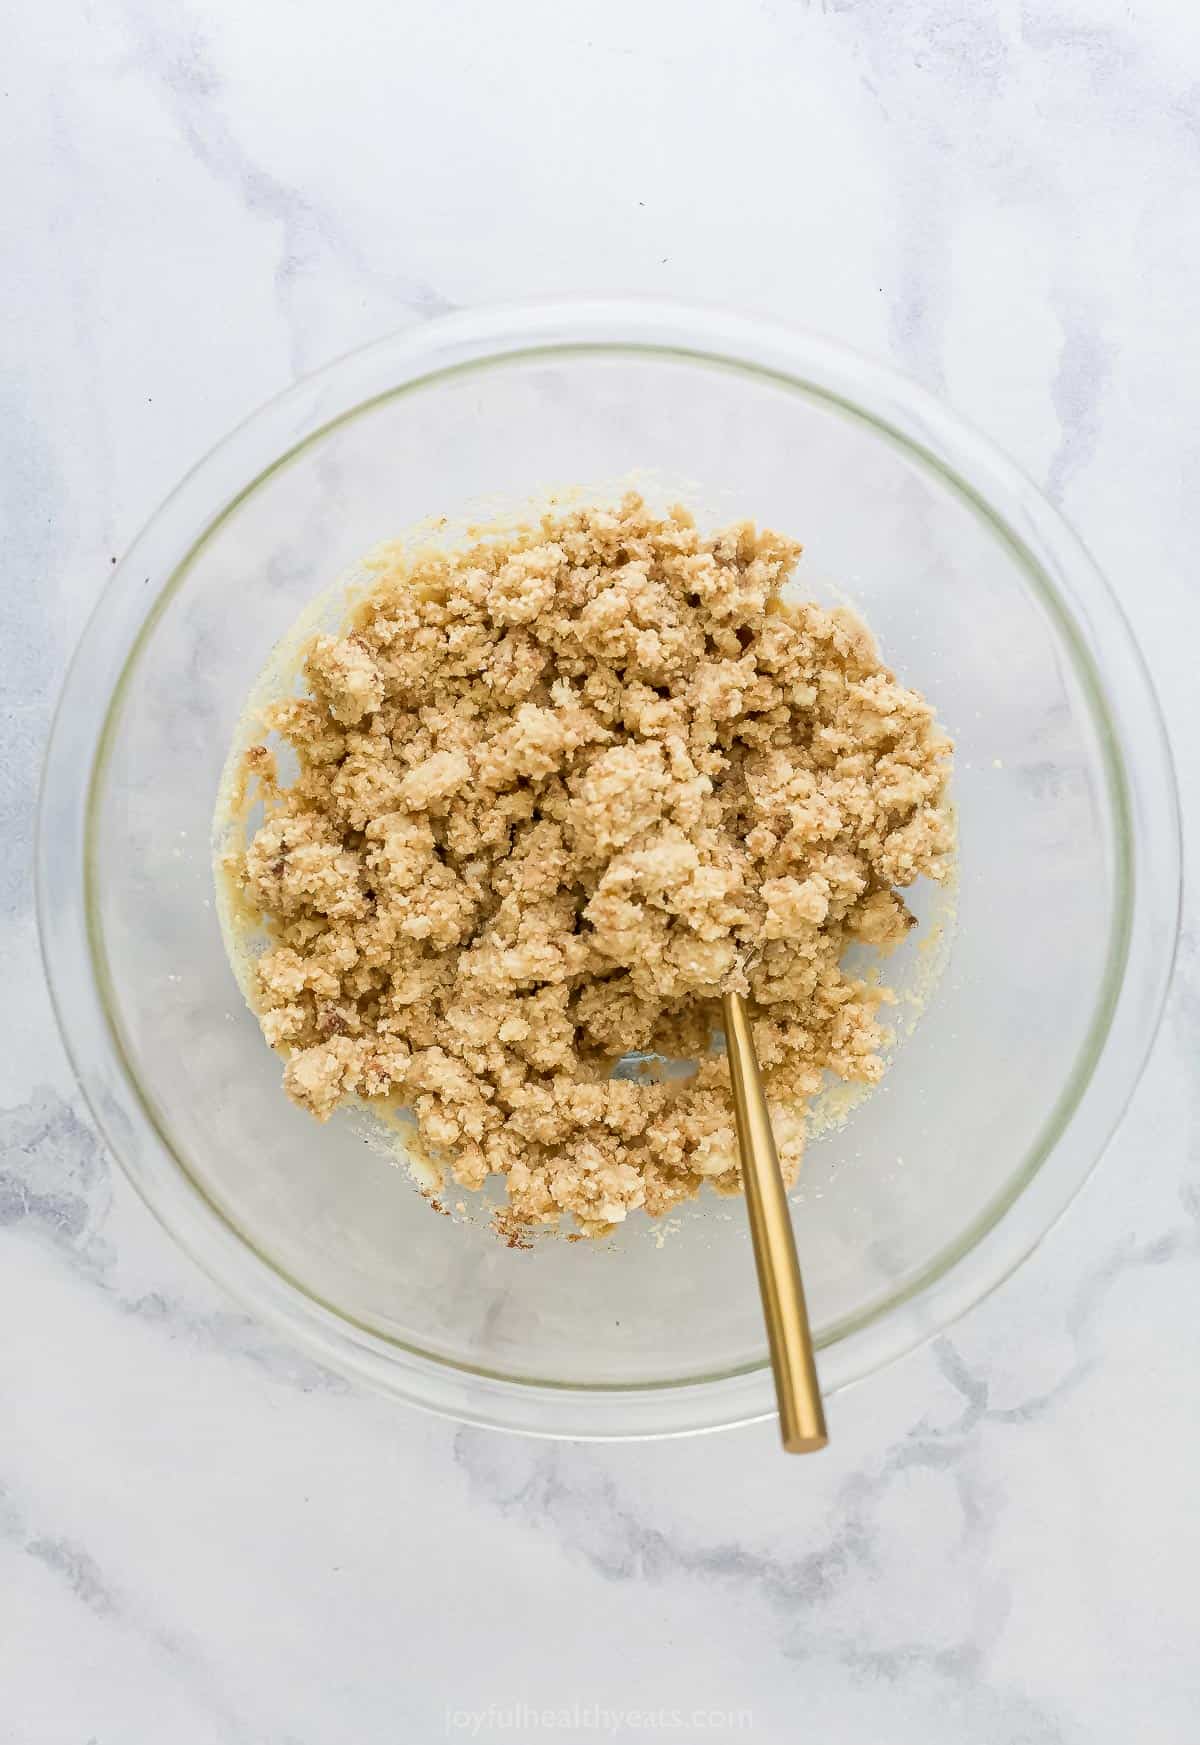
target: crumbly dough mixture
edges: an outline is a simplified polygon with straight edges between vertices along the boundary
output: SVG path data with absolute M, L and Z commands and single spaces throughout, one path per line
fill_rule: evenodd
M 564 513 L 455 552 L 395 557 L 337 637 L 317 636 L 304 663 L 309 694 L 274 705 L 264 723 L 295 749 L 300 773 L 284 787 L 266 745 L 247 754 L 265 803 L 265 820 L 230 870 L 272 937 L 256 966 L 256 1004 L 267 1040 L 284 1055 L 287 1093 L 322 1121 L 345 1099 L 387 1098 L 414 1109 L 424 1146 L 467 1188 L 504 1176 L 513 1221 L 540 1226 L 571 1212 L 591 1232 L 640 1207 L 661 1215 L 710 1180 L 724 1192 L 740 1188 L 726 1062 L 710 1050 L 724 984 L 747 990 L 786 1175 L 794 1180 L 803 1142 L 803 1112 L 827 1073 L 866 1082 L 882 1074 L 879 1005 L 891 996 L 840 967 L 850 942 L 891 946 L 913 922 L 896 888 L 946 873 L 953 842 L 946 796 L 950 748 L 929 704 L 881 664 L 867 629 L 849 612 L 780 601 L 801 547 L 746 523 L 705 536 L 682 508 L 657 518 L 635 494 L 613 507 Z M 628 1050 L 699 1062 L 690 1078 L 610 1077 L 614 1061 Z

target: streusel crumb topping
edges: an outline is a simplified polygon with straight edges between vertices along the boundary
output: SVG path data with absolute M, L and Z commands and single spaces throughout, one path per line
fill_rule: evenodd
M 412 1106 L 424 1145 L 467 1188 L 502 1175 L 514 1219 L 542 1226 L 569 1212 L 594 1231 L 641 1207 L 659 1216 L 710 1181 L 725 1192 L 740 1188 L 726 1062 L 710 1048 L 723 985 L 747 992 L 785 1173 L 794 1180 L 803 1144 L 803 1113 L 826 1075 L 871 1082 L 882 1074 L 880 1006 L 890 995 L 841 967 L 851 942 L 890 947 L 913 923 L 899 892 L 920 876 L 945 877 L 954 840 L 946 793 L 951 748 L 928 703 L 882 665 L 867 629 L 849 611 L 781 601 L 801 547 L 746 523 L 704 535 L 682 508 L 656 517 L 632 494 L 615 507 L 562 513 L 460 550 L 394 557 L 338 635 L 314 638 L 304 666 L 308 694 L 273 705 L 264 724 L 295 749 L 299 774 L 281 786 L 264 746 L 248 754 L 267 812 L 232 874 L 271 936 L 256 966 L 255 1000 L 265 1037 L 284 1056 L 287 1093 L 323 1121 L 345 1100 L 386 1098 Z M 691 1077 L 611 1076 L 615 1059 L 631 1051 L 697 1062 Z

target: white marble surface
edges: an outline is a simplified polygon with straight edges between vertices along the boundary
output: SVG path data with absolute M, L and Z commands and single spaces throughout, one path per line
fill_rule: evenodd
M 500 1733 L 513 1705 L 581 1707 L 578 1727 L 508 1727 L 505 1737 L 603 1737 L 589 1709 L 750 1711 L 752 1724 L 685 1725 L 664 1736 L 877 1745 L 1190 1745 L 1200 1729 L 1197 1325 L 1200 1321 L 1200 973 L 1193 907 L 1168 1018 L 1135 1105 L 1088 1190 L 1018 1277 L 940 1342 L 832 1405 L 833 1450 L 801 1469 L 778 1456 L 770 1427 L 660 1446 L 549 1446 L 446 1425 L 332 1382 L 237 1313 L 167 1242 L 96 1142 L 57 1043 L 37 961 L 28 865 L 39 750 L 65 658 L 115 556 L 191 460 L 300 369 L 431 312 L 517 294 L 628 290 L 715 298 L 830 331 L 907 368 L 997 438 L 1064 505 L 1117 585 L 1157 678 L 1196 816 L 1200 385 L 1200 14 L 1176 0 L 569 0 L 132 3 L 52 0 L 9 12 L 0 93 L 6 248 L 0 274 L 0 512 L 5 560 L 0 607 L 0 956 L 9 1018 L 0 1063 L 0 1733 L 5 1745 L 326 1745 L 438 1739 L 451 1710 L 495 1711 L 476 1736 Z

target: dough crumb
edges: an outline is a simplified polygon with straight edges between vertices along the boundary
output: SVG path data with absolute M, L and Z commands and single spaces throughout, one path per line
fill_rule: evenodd
M 255 1003 L 266 1038 L 284 1057 L 287 1094 L 322 1121 L 346 1100 L 383 1098 L 413 1108 L 423 1148 L 465 1189 L 502 1177 L 508 1197 L 494 1224 L 509 1244 L 572 1213 L 583 1233 L 604 1233 L 639 1208 L 658 1219 L 709 1183 L 724 1194 L 741 1190 L 725 1059 L 711 1050 L 724 983 L 746 989 L 785 1175 L 794 1182 L 803 1149 L 805 1109 L 827 1074 L 866 1084 L 881 1076 L 885 988 L 841 967 L 849 944 L 891 947 L 914 924 L 898 888 L 948 873 L 954 838 L 946 792 L 952 748 L 926 699 L 897 681 L 852 613 L 780 598 L 801 551 L 794 541 L 743 522 L 706 536 L 682 508 L 657 517 L 632 493 L 616 506 L 546 516 L 539 525 L 493 534 L 456 553 L 394 554 L 339 636 L 314 639 L 304 665 L 308 695 L 275 705 L 265 723 L 295 752 L 299 774 L 281 787 L 265 746 L 249 750 L 242 779 L 258 778 L 266 817 L 231 872 L 271 939 L 256 967 Z M 628 1052 L 693 1063 L 685 1076 L 612 1068 Z

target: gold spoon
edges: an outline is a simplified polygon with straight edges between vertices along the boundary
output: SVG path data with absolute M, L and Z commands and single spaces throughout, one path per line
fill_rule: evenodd
M 723 992 L 722 1001 L 740 1160 L 779 1411 L 782 1444 L 787 1453 L 810 1453 L 826 1446 L 828 1439 L 792 1223 L 763 1088 L 745 998 L 738 992 Z

